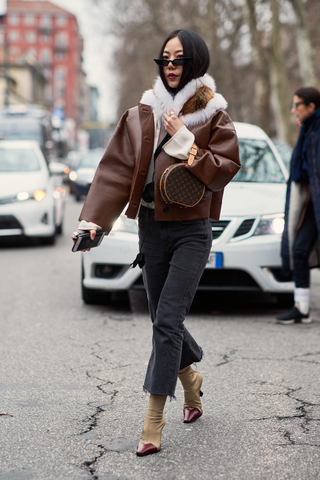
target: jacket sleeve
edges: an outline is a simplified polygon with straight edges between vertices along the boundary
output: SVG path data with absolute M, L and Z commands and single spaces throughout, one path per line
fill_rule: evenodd
M 212 118 L 211 131 L 208 146 L 204 149 L 199 147 L 193 164 L 186 167 L 207 186 L 210 190 L 215 192 L 223 189 L 231 180 L 241 167 L 239 157 L 238 140 L 234 126 L 228 114 L 223 110 L 219 110 Z
M 128 202 L 135 165 L 134 155 L 127 129 L 126 121 L 128 113 L 127 111 L 121 119 L 107 148 L 99 164 L 82 210 L 79 219 L 95 223 L 103 228 L 108 233 L 112 228 L 114 222 L 119 216 Z

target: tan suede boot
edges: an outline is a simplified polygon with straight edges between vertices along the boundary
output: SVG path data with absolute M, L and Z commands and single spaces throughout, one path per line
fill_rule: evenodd
M 160 395 L 155 395 L 151 394 L 147 411 L 143 426 L 143 431 L 142 436 L 137 448 L 136 455 L 141 456 L 148 455 L 159 451 L 161 446 L 161 433 L 163 428 L 165 424 L 165 420 L 163 416 L 163 411 L 167 397 Z
M 202 406 L 200 398 L 203 395 L 200 389 L 202 384 L 202 375 L 198 372 L 194 371 L 190 365 L 187 370 L 183 374 L 179 374 L 179 378 L 182 384 L 184 391 L 184 396 L 185 398 L 183 410 L 184 410 L 184 423 L 190 423 L 194 421 L 202 415 Z

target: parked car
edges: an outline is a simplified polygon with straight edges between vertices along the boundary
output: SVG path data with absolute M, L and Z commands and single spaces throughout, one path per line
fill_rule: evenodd
M 82 198 L 80 197 L 86 196 L 88 192 L 92 182 L 95 172 L 100 161 L 103 155 L 105 150 L 102 148 L 98 148 L 89 150 L 85 153 L 83 153 L 76 167 L 70 171 L 69 175 L 70 183 L 70 188 L 71 192 L 75 195 L 77 202 Z
M 62 182 L 62 175 L 65 167 L 62 163 L 51 162 L 48 166 L 37 141 L 0 141 L 0 237 L 19 236 L 40 238 L 43 244 L 54 244 L 56 233 L 62 233 L 65 201 L 65 193 Z
M 280 245 L 284 224 L 284 212 L 287 171 L 275 147 L 267 135 L 259 127 L 242 123 L 235 124 L 239 140 L 240 155 L 242 167 L 233 180 L 225 189 L 220 221 L 211 220 L 213 239 L 210 256 L 197 290 L 214 291 L 270 292 L 277 295 L 279 300 L 292 295 L 294 283 L 281 275 Z M 87 303 L 94 303 L 99 292 L 109 293 L 144 288 L 140 268 L 129 268 L 138 252 L 137 222 L 121 215 L 114 225 L 113 229 L 100 246 L 82 255 L 82 298 Z
M 38 142 L 44 156 L 48 163 L 56 158 L 56 145 L 52 138 L 52 134 L 53 130 L 51 122 L 51 113 L 36 105 L 14 105 L 0 109 L 0 140 L 33 140 Z

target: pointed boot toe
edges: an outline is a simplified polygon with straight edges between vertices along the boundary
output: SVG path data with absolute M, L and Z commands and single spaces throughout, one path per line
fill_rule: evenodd
M 184 423 L 189 423 L 193 422 L 199 418 L 202 414 L 203 413 L 196 409 L 185 408 L 184 411 Z
M 150 454 L 157 453 L 160 449 L 158 450 L 156 446 L 151 443 L 146 444 L 142 442 L 140 443 L 139 443 L 136 451 L 136 455 L 139 456 L 145 456 Z

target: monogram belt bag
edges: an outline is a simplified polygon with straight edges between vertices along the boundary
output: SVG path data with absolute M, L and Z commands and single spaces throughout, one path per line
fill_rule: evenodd
M 165 203 L 178 205 L 181 207 L 192 207 L 198 204 L 201 200 L 205 192 L 205 185 L 194 175 L 186 168 L 186 164 L 192 165 L 197 151 L 196 145 L 193 145 L 189 155 L 188 161 L 183 162 L 167 167 L 160 177 L 158 183 L 158 192 L 160 196 Z

